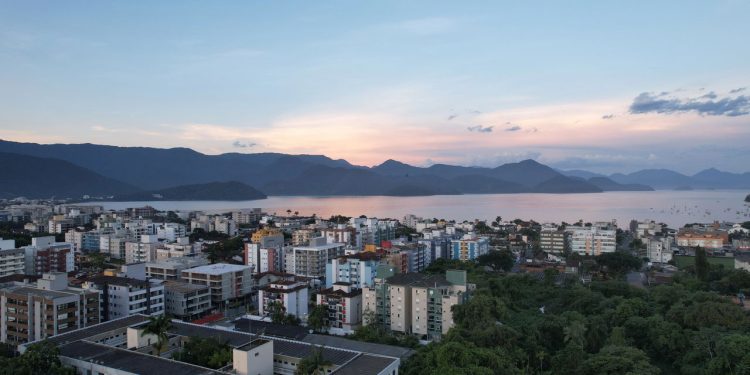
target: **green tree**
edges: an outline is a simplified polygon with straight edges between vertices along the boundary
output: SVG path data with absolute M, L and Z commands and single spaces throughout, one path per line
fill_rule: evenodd
M 649 358 L 643 351 L 627 346 L 608 346 L 603 348 L 600 352 L 594 355 L 582 363 L 579 374 L 588 375 L 606 375 L 610 374 L 615 375 L 625 374 L 642 375 L 659 374 L 660 370 L 656 367 L 650 364 Z
M 6 360 L 3 366 L 0 370 L 0 374 L 29 375 L 39 374 L 54 375 L 71 375 L 75 374 L 74 369 L 63 366 L 59 359 L 59 350 L 52 342 L 44 341 L 39 343 L 30 345 L 24 353 L 24 354 L 18 357 Z
M 498 251 L 490 251 L 489 253 L 479 256 L 477 259 L 478 264 L 492 267 L 495 270 L 499 270 L 510 271 L 515 263 L 515 259 L 512 253 L 508 250 L 502 250 Z
M 152 345 L 156 351 L 159 357 L 168 342 L 168 332 L 171 327 L 171 319 L 164 315 L 150 317 L 148 322 L 141 333 L 141 336 L 151 335 L 156 336 L 156 342 L 152 343 Z
M 309 314 L 307 323 L 309 327 L 316 331 L 321 331 L 325 325 L 327 318 L 327 309 L 326 305 L 315 305 L 311 310 Z
M 707 281 L 710 267 L 708 262 L 707 255 L 705 249 L 698 247 L 695 252 L 695 272 L 698 278 L 703 281 Z
M 232 361 L 232 351 L 228 343 L 219 341 L 215 338 L 211 337 L 207 338 L 195 337 L 190 337 L 185 344 L 183 349 L 173 355 L 173 359 L 213 369 L 217 369 L 225 366 Z
M 332 365 L 331 361 L 325 358 L 323 348 L 318 346 L 312 346 L 310 354 L 301 360 L 295 372 L 298 375 L 326 375 L 326 367 Z

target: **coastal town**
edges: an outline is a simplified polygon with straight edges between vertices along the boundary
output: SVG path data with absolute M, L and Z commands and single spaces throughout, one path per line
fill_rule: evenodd
M 291 208 L 280 214 L 266 213 L 262 208 L 238 209 L 225 212 L 161 211 L 149 206 L 107 211 L 101 205 L 35 200 L 5 200 L 0 207 L 0 340 L 7 350 L 23 353 L 41 343 L 55 343 L 60 365 L 80 373 L 158 373 L 167 368 L 187 374 L 292 374 L 310 366 L 339 374 L 394 374 L 423 346 L 441 342 L 457 326 L 456 310 L 473 300 L 488 279 L 523 277 L 554 285 L 588 285 L 620 279 L 631 288 L 644 289 L 671 284 L 687 271 L 705 279 L 707 272 L 750 272 L 750 223 L 717 222 L 691 223 L 677 229 L 640 217 L 628 223 L 606 222 L 547 223 L 497 216 L 494 220 L 457 222 L 448 218 L 425 218 L 412 214 L 399 218 L 301 216 Z M 723 290 L 729 304 L 744 308 L 743 290 Z

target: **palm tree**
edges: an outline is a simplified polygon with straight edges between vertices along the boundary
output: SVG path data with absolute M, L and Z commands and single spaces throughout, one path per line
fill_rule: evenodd
M 309 355 L 301 360 L 295 373 L 298 375 L 322 375 L 326 374 L 324 367 L 329 366 L 333 363 L 323 357 L 323 347 L 317 346 L 313 346 Z
M 156 336 L 157 340 L 151 345 L 157 350 L 157 356 L 160 356 L 163 348 L 168 342 L 168 332 L 171 327 L 171 319 L 164 315 L 155 316 L 149 317 L 149 321 L 141 333 L 141 336 L 150 335 Z

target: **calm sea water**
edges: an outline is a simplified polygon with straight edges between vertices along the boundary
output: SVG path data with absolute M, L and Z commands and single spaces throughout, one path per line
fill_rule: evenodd
M 414 197 L 312 197 L 308 196 L 272 197 L 263 200 L 241 201 L 183 201 L 129 202 L 107 202 L 103 204 L 106 209 L 120 209 L 150 205 L 161 210 L 200 210 L 210 212 L 222 212 L 234 209 L 260 207 L 267 212 L 285 215 L 287 210 L 298 211 L 300 215 L 316 214 L 322 217 L 328 217 L 334 214 L 353 216 L 365 215 L 378 217 L 403 218 L 407 213 L 428 218 L 440 218 L 461 220 L 492 219 L 500 215 L 504 219 L 532 219 L 542 222 L 575 222 L 581 219 L 585 221 L 609 221 L 615 219 L 620 226 L 626 226 L 631 219 L 651 219 L 669 224 L 672 228 L 695 222 L 709 222 L 714 220 L 739 221 L 750 221 L 750 206 L 743 201 L 748 192 L 735 190 L 717 191 L 662 191 L 647 192 L 617 192 L 574 194 L 500 194 Z

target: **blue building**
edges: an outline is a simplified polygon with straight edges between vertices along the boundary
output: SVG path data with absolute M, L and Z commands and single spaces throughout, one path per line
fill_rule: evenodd
M 362 252 L 355 254 L 332 259 L 326 264 L 326 287 L 331 288 L 334 283 L 341 282 L 351 283 L 351 287 L 355 289 L 362 289 L 363 287 L 373 285 L 374 279 L 377 275 L 377 268 L 379 264 L 379 256 L 372 252 Z
M 459 240 L 451 240 L 451 259 L 464 260 L 462 261 L 471 260 L 475 260 L 476 258 L 489 252 L 489 239 L 485 237 L 476 237 L 468 238 L 464 238 Z

